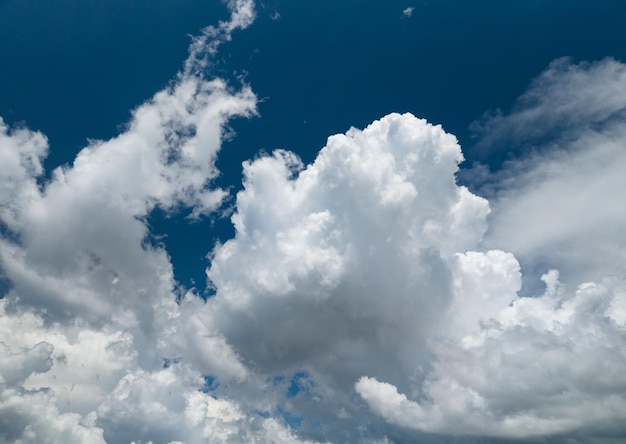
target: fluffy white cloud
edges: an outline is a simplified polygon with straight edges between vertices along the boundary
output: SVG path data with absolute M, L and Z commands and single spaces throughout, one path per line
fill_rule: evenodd
M 623 171 L 626 134 L 626 96 L 623 92 L 626 66 L 613 60 L 575 65 L 560 59 L 538 78 L 509 115 L 490 116 L 483 124 L 485 132 L 479 146 L 492 148 L 535 146 L 531 155 L 506 163 L 503 169 L 488 177 L 481 190 L 491 197 L 492 211 L 483 246 L 512 251 L 521 261 L 526 282 L 524 294 L 537 294 L 539 276 L 551 267 L 559 268 L 540 277 L 547 289 L 542 296 L 518 297 L 519 277 L 513 256 L 491 252 L 475 258 L 472 252 L 459 256 L 456 281 L 457 298 L 450 311 L 451 324 L 461 324 L 463 336 L 434 337 L 430 344 L 435 357 L 433 367 L 421 386 L 405 392 L 379 378 L 362 377 L 355 388 L 372 409 L 393 424 L 435 433 L 502 437 L 569 436 L 591 441 L 593 436 L 623 437 L 626 387 L 622 371 L 626 362 L 624 314 L 626 271 L 624 264 L 626 217 L 620 191 L 626 187 Z M 488 322 L 474 323 L 477 310 Z
M 14 350 L 4 342 L 0 341 L 0 443 L 56 443 L 60 442 L 75 443 L 104 443 L 103 430 L 85 423 L 79 414 L 58 411 L 57 400 L 49 389 L 25 389 L 24 382 L 32 376 L 49 371 L 53 364 L 52 355 L 54 348 L 49 342 L 40 342 L 29 348 Z
M 437 356 L 433 369 L 424 383 L 419 397 L 414 401 L 399 393 L 394 386 L 366 377 L 359 380 L 355 387 L 371 408 L 391 422 L 402 426 L 436 433 L 524 438 L 575 432 L 621 436 L 625 431 L 623 420 L 626 409 L 626 378 L 623 371 L 626 355 L 623 345 L 626 335 L 623 320 L 623 306 L 626 299 L 625 287 L 612 282 L 606 285 L 584 284 L 572 295 L 567 294 L 558 286 L 558 273 L 553 271 L 543 277 L 549 288 L 543 296 L 535 298 L 520 298 L 503 310 L 477 333 L 461 342 L 437 341 L 432 347 Z
M 148 410 L 146 418 L 165 424 L 163 417 L 183 418 L 194 393 L 205 385 L 200 374 L 215 374 L 225 381 L 241 381 L 249 375 L 222 335 L 195 315 L 193 306 L 202 303 L 189 295 L 183 305 L 175 303 L 181 292 L 176 287 L 169 258 L 163 247 L 151 246 L 145 241 L 149 232 L 145 219 L 156 205 L 170 212 L 181 206 L 193 208 L 192 217 L 216 210 L 226 192 L 210 186 L 217 173 L 215 161 L 229 118 L 254 114 L 257 99 L 247 86 L 235 91 L 220 79 L 204 80 L 201 51 L 210 53 L 236 29 L 248 26 L 254 16 L 253 1 L 231 2 L 232 19 L 208 31 L 192 45 L 186 67 L 195 67 L 179 74 L 172 84 L 135 110 L 126 129 L 116 138 L 106 141 L 93 141 L 78 154 L 73 164 L 56 169 L 49 180 L 42 179 L 42 161 L 48 149 L 44 135 L 24 129 L 12 130 L 0 121 L 0 263 L 2 275 L 11 285 L 1 301 L 0 321 L 0 399 L 2 411 L 1 442 L 69 442 L 94 443 L 120 439 L 127 442 L 145 438 L 144 425 L 124 429 L 124 417 L 110 413 L 125 381 L 155 381 L 155 389 L 163 381 L 163 359 L 190 361 L 194 377 L 178 377 L 175 388 L 183 393 L 176 404 L 156 399 L 151 405 L 164 405 L 159 415 Z M 278 422 L 257 420 L 259 431 L 249 431 L 261 441 L 270 442 L 271 432 L 288 440 L 292 433 Z M 176 439 L 191 442 L 205 442 L 204 435 L 180 432 Z M 128 407 L 130 418 L 151 393 L 138 391 L 137 405 Z M 206 421 L 196 420 L 194 427 L 206 427 L 214 419 L 208 414 Z M 241 433 L 245 433 L 248 418 L 242 413 Z M 128 432 L 119 434 L 112 438 L 112 429 Z M 153 442 L 163 442 L 164 437 L 152 436 Z
M 24 201 L 28 202 L 37 197 L 39 193 L 35 183 L 31 178 L 42 174 L 43 168 L 41 161 L 47 152 L 47 139 L 40 133 L 32 132 L 26 129 L 18 129 L 9 134 L 9 128 L 0 117 L 0 145 L 2 149 L 0 153 L 0 179 L 3 185 L 0 195 L 0 216 L 3 222 L 9 226 L 17 225 L 21 206 Z
M 7 235 L 0 240 L 0 258 L 3 274 L 12 285 L 3 302 L 2 339 L 13 350 L 28 349 L 45 340 L 52 348 L 54 365 L 50 370 L 28 378 L 17 394 L 4 391 L 8 404 L 18 398 L 37 405 L 16 407 L 11 412 L 29 426 L 10 438 L 40 443 L 48 435 L 53 442 L 90 442 L 92 438 L 75 438 L 92 432 L 101 437 L 104 416 L 93 413 L 125 376 L 141 371 L 149 373 L 160 370 L 164 358 L 188 357 L 200 371 L 228 379 L 243 380 L 248 374 L 221 334 L 195 321 L 192 310 L 179 308 L 169 255 L 160 247 L 151 247 L 144 241 L 148 233 L 145 218 L 156 204 L 169 211 L 180 205 L 192 207 L 197 215 L 217 208 L 225 192 L 208 188 L 217 173 L 214 164 L 227 118 L 254 113 L 255 97 L 248 88 L 233 93 L 222 80 L 205 81 L 198 77 L 185 77 L 137 109 L 124 134 L 105 142 L 93 142 L 78 154 L 72 166 L 56 169 L 51 180 L 40 186 L 36 181 L 41 172 L 40 159 L 45 153 L 45 140 L 41 135 L 24 130 L 12 132 L 3 127 L 3 155 L 12 161 L 3 173 L 9 186 L 3 197 L 2 216 Z M 41 410 L 42 419 L 34 420 L 29 411 Z
M 183 79 L 136 110 L 126 132 L 108 142 L 93 142 L 79 153 L 72 166 L 56 169 L 52 180 L 39 191 L 36 181 L 37 174 L 41 174 L 40 157 L 45 153 L 41 136 L 22 131 L 12 136 L 5 132 L 3 138 L 13 140 L 15 147 L 7 144 L 5 150 L 21 160 L 11 159 L 15 167 L 8 179 L 14 189 L 4 222 L 21 240 L 17 243 L 4 241 L 1 257 L 3 268 L 13 284 L 14 299 L 23 304 L 46 308 L 49 315 L 58 318 L 77 314 L 95 321 L 108 317 L 122 305 L 138 313 L 149 309 L 151 302 L 171 291 L 171 267 L 165 252 L 141 244 L 148 231 L 142 220 L 156 204 L 168 210 L 178 205 L 192 206 L 197 215 L 215 209 L 222 199 L 223 191 L 208 189 L 209 181 L 216 176 L 214 161 L 219 148 L 225 121 L 232 116 L 249 114 L 254 111 L 255 97 L 248 88 L 232 94 L 222 80 L 204 81 L 194 77 Z M 129 298 L 128 294 L 146 294 L 144 298 Z M 150 322 L 145 312 L 138 322 Z
M 295 412 L 320 418 L 323 423 L 340 422 L 327 435 L 340 440 L 341 416 L 363 421 L 366 414 L 350 395 L 355 381 L 364 374 L 374 375 L 410 391 L 422 383 L 431 364 L 430 340 L 441 337 L 461 341 L 480 331 L 480 321 L 486 322 L 513 301 L 520 286 L 519 266 L 513 255 L 499 251 L 467 251 L 478 247 L 486 227 L 488 202 L 456 184 L 454 174 L 462 157 L 457 141 L 441 129 L 411 115 L 391 114 L 362 130 L 352 129 L 344 135 L 331 136 L 313 164 L 305 168 L 295 155 L 281 150 L 244 165 L 244 190 L 237 195 L 236 212 L 232 217 L 237 236 L 215 249 L 208 275 L 217 289 L 217 296 L 208 302 L 207 312 L 244 360 L 261 375 L 290 374 L 306 368 L 312 383 L 292 405 Z
M 209 301 L 216 323 L 238 350 L 261 370 L 270 371 L 313 365 L 326 374 L 338 373 L 351 378 L 368 367 L 388 374 L 413 368 L 416 358 L 407 350 L 424 348 L 425 334 L 437 326 L 441 314 L 446 310 L 453 296 L 451 265 L 457 261 L 455 254 L 477 244 L 483 235 L 488 203 L 455 184 L 454 173 L 462 156 L 455 139 L 440 129 L 410 115 L 392 114 L 362 130 L 351 129 L 347 134 L 332 136 L 313 164 L 304 168 L 293 154 L 280 151 L 244 165 L 244 190 L 239 193 L 233 221 L 237 236 L 215 250 L 208 275 L 218 290 L 216 299 Z M 381 355 L 388 355 L 396 361 L 394 368 L 381 365 Z
M 8 301 L 4 299 L 1 304 L 3 321 L 0 330 L 0 340 L 11 350 L 31 350 L 27 355 L 22 352 L 22 356 L 32 355 L 34 349 L 45 350 L 47 358 L 45 368 L 23 373 L 20 383 L 25 389 L 34 390 L 44 387 L 53 390 L 59 410 L 87 413 L 94 409 L 115 386 L 128 369 L 135 366 L 137 353 L 133 348 L 132 336 L 126 333 L 109 329 L 93 330 L 80 325 L 65 325 L 60 327 L 45 326 L 41 317 L 29 312 L 19 314 L 7 312 L 6 308 Z M 17 361 L 11 357 L 10 361 Z
M 273 418 L 267 418 L 257 413 L 247 414 L 238 403 L 222 398 L 218 399 L 197 389 L 203 382 L 200 374 L 181 364 L 176 364 L 157 372 L 148 373 L 141 371 L 125 376 L 96 411 L 99 421 L 105 429 L 105 438 L 110 442 L 124 442 L 130 435 L 141 442 L 233 443 L 245 442 L 285 444 L 290 443 L 313 443 L 309 441 L 300 441 L 285 425 Z
M 2 314 L 3 322 L 0 341 L 0 443 L 67 443 L 150 442 L 223 443 L 227 442 L 290 443 L 302 442 L 279 420 L 243 408 L 235 401 L 207 393 L 206 384 L 200 373 L 187 364 L 175 362 L 165 368 L 145 371 L 137 361 L 137 354 L 130 335 L 80 329 L 76 331 L 77 337 L 72 340 L 67 328 L 45 326 L 42 319 L 32 314 L 12 315 L 4 311 L 6 303 L 2 300 Z M 42 338 L 46 340 L 29 347 L 24 345 Z M 14 335 L 18 331 L 25 335 Z

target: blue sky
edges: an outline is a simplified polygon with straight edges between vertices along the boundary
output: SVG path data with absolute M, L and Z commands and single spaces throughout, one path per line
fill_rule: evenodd
M 260 149 L 288 148 L 298 152 L 310 162 L 329 135 L 353 126 L 363 126 L 385 113 L 409 111 L 440 124 L 470 146 L 468 125 L 489 109 L 510 107 L 530 82 L 554 59 L 568 55 L 576 61 L 624 57 L 624 36 L 620 19 L 625 7 L 620 1 L 587 2 L 541 1 L 509 2 L 481 1 L 470 4 L 451 0 L 415 3 L 411 18 L 402 14 L 407 2 L 264 2 L 253 25 L 224 46 L 211 69 L 213 73 L 233 79 L 237 73 L 246 73 L 246 80 L 265 101 L 258 106 L 262 119 L 246 123 L 235 143 L 248 148 L 244 160 Z M 107 4 L 67 2 L 2 2 L 1 37 L 4 64 L 12 69 L 2 69 L 2 115 L 7 122 L 24 122 L 43 131 L 57 148 L 47 160 L 51 167 L 71 160 L 88 138 L 110 138 L 128 119 L 129 111 L 171 81 L 187 53 L 190 35 L 228 15 L 220 2 L 195 1 L 111 2 Z M 267 131 L 268 125 L 275 125 L 281 131 Z M 70 130 L 68 122 L 81 122 Z M 466 156 L 473 155 L 467 145 Z M 277 12 L 281 19 L 271 20 Z
M 0 422 L 0 442 L 55 442 L 481 442 L 618 442 L 625 437 L 626 285 L 623 190 L 626 161 L 626 3 L 618 1 L 334 1 L 172 0 L 96 2 L 0 0 L 0 236 L 1 307 L 0 410 L 19 418 L 12 424 Z

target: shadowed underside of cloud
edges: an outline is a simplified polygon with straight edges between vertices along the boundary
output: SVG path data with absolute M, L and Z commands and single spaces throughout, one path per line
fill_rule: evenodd
M 492 205 L 456 183 L 455 175 L 463 156 L 454 136 L 409 114 L 390 114 L 366 127 L 330 137 L 313 164 L 304 166 L 295 154 L 281 150 L 244 163 L 244 182 L 232 216 L 236 237 L 214 248 L 207 274 L 217 293 L 206 302 L 176 284 L 165 248 L 148 244 L 147 215 L 156 205 L 171 212 L 182 206 L 198 216 L 216 210 L 227 192 L 210 187 L 217 173 L 214 164 L 228 119 L 254 114 L 256 98 L 248 87 L 235 91 L 220 80 L 204 81 L 201 73 L 208 59 L 235 29 L 247 27 L 255 17 L 252 1 L 228 2 L 233 17 L 195 39 L 184 69 L 173 84 L 136 110 L 126 130 L 113 140 L 92 143 L 79 153 L 72 165 L 56 170 L 48 183 L 38 184 L 48 143 L 42 134 L 0 125 L 0 271 L 12 286 L 0 302 L 0 443 L 205 442 L 256 442 L 260 443 L 434 441 L 448 437 L 606 439 L 626 436 L 626 289 L 623 265 L 624 206 L 619 200 L 626 128 L 615 93 L 625 66 L 612 60 L 590 65 L 552 64 L 511 114 L 484 124 L 494 141 L 514 125 L 521 141 L 531 127 L 550 135 L 552 148 L 510 165 L 492 180 Z M 525 298 L 518 295 L 527 264 L 533 273 L 541 268 L 542 289 Z M 610 97 L 583 112 L 575 104 L 597 95 Z

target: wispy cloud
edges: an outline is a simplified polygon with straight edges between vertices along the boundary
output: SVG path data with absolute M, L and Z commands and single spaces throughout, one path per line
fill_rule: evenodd
M 478 139 L 476 148 L 486 154 L 523 148 L 528 149 L 552 140 L 556 136 L 575 140 L 582 133 L 625 118 L 626 96 L 623 86 L 626 82 L 626 66 L 610 58 L 600 62 L 574 64 L 568 57 L 554 60 L 543 73 L 533 81 L 529 88 L 517 101 L 510 113 L 504 113 L 500 110 L 490 111 L 472 125 Z
M 622 148 L 626 135 L 626 65 L 611 59 L 593 63 L 574 64 L 564 58 L 555 62 L 536 80 L 511 112 L 484 122 L 484 145 L 491 147 L 501 144 L 516 146 L 525 145 L 531 153 L 510 162 L 500 172 L 483 177 L 482 192 L 488 194 L 494 210 L 486 243 L 513 251 L 524 263 L 560 268 L 562 278 L 570 285 L 577 286 L 576 280 L 595 280 L 600 273 L 624 276 L 622 252 L 626 246 L 621 231 L 626 222 L 626 215 L 619 190 L 626 186 L 626 180 L 622 172 L 626 166 L 626 151 Z
M 256 16 L 254 0 L 228 0 L 227 4 L 231 12 L 231 18 L 227 21 L 220 21 L 217 26 L 209 26 L 202 30 L 201 35 L 194 38 L 189 49 L 189 55 L 184 64 L 184 69 L 181 75 L 184 76 L 201 73 L 206 67 L 211 57 L 215 55 L 220 45 L 231 40 L 233 31 L 247 28 L 253 23 Z

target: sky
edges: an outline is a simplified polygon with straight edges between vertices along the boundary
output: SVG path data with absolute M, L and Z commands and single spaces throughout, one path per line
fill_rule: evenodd
M 0 443 L 617 443 L 626 440 L 626 110 L 626 3 L 621 1 L 523 0 L 310 1 L 298 0 L 108 0 L 0 0 L 0 433 Z

